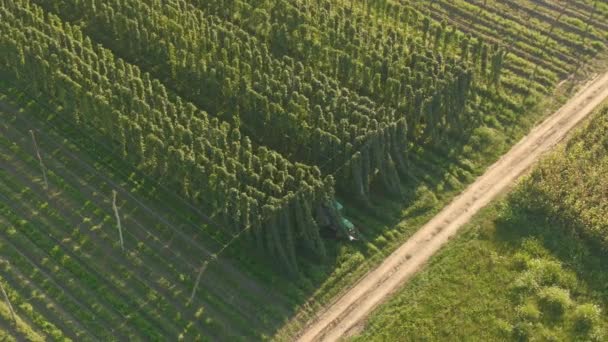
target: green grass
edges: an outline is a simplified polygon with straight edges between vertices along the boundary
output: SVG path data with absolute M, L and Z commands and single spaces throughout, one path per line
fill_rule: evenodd
M 558 340 L 574 340 L 581 337 L 576 330 L 575 318 L 580 305 L 589 304 L 599 307 L 601 311 L 600 320 L 595 329 L 599 340 L 601 329 L 608 327 L 608 292 L 604 285 L 608 275 L 608 271 L 600 265 L 607 256 L 591 251 L 585 243 L 555 231 L 555 227 L 546 224 L 542 213 L 517 218 L 525 222 L 504 221 L 498 218 L 508 210 L 508 204 L 503 201 L 486 209 L 470 224 L 465 228 L 465 232 L 434 258 L 431 263 L 388 303 L 382 306 L 372 315 L 362 335 L 355 337 L 353 341 L 378 340 L 471 340 L 480 341 L 516 339 L 525 335 L 546 341 L 552 335 Z M 541 287 L 558 286 L 568 291 L 572 302 L 561 317 L 557 317 L 542 305 L 541 294 L 526 287 L 529 279 L 543 273 L 553 272 L 559 280 L 543 282 Z M 565 247 L 585 253 L 584 260 L 576 260 L 578 256 L 559 250 Z
M 352 340 L 468 340 L 582 340 L 601 341 L 608 338 L 608 270 L 605 266 L 608 255 L 599 242 L 591 240 L 584 230 L 593 230 L 593 224 L 579 226 L 569 223 L 569 217 L 562 217 L 548 208 L 561 205 L 554 199 L 546 201 L 548 205 L 539 205 L 529 198 L 538 196 L 533 176 L 523 181 L 514 192 L 486 208 L 469 224 L 463 228 L 464 232 L 437 255 L 423 271 L 409 282 L 397 295 L 373 314 L 362 334 Z M 565 153 L 574 154 L 578 143 L 599 136 L 593 132 L 605 132 L 606 126 L 596 119 L 575 137 L 565 151 L 560 148 L 549 160 L 561 160 L 561 169 L 573 166 L 554 156 Z M 532 174 L 554 169 L 555 165 L 548 161 Z M 567 182 L 563 184 L 552 184 L 554 188 L 574 186 Z M 604 146 L 603 155 L 608 155 L 608 149 Z M 600 207 L 600 215 L 607 210 Z M 596 115 L 607 115 L 604 110 Z

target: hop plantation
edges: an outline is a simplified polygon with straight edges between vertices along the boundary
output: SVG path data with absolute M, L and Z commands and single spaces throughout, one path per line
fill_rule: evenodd
M 604 59 L 608 34 L 608 7 L 603 1 L 547 1 L 237 0 L 0 0 L 0 282 L 7 295 L 0 305 L 0 330 L 6 340 L 290 340 L 316 311 L 375 266 L 530 129 L 532 125 L 571 94 L 576 83 Z M 601 162 L 602 132 L 589 130 L 589 141 L 573 143 L 573 152 L 553 159 L 528 178 L 530 205 L 542 206 L 565 221 L 558 221 L 605 250 L 606 236 Z M 517 304 L 542 306 L 568 291 L 548 288 Z M 595 317 L 595 306 L 569 306 L 563 315 Z M 562 172 L 564 165 L 580 168 L 579 172 Z M 581 318 L 580 326 L 601 324 Z M 532 318 L 536 308 L 522 308 Z

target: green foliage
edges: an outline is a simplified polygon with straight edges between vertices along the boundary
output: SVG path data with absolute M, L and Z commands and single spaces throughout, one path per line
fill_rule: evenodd
M 293 215 L 291 200 L 307 201 L 311 207 L 332 199 L 323 193 L 326 187 L 317 168 L 290 162 L 276 152 L 263 147 L 252 146 L 239 134 L 234 134 L 229 124 L 209 117 L 206 113 L 178 97 L 170 97 L 162 84 L 136 66 L 126 63 L 101 46 L 93 47 L 76 26 L 64 25 L 53 15 L 47 15 L 34 5 L 28 8 L 29 1 L 13 1 L 11 6 L 2 8 L 6 20 L 1 24 L 2 65 L 24 84 L 29 84 L 33 78 L 42 81 L 33 84 L 34 91 L 51 95 L 57 93 L 57 101 L 62 115 L 110 144 L 127 160 L 149 175 L 159 179 L 163 183 L 176 187 L 181 195 L 209 212 L 220 212 L 220 221 L 237 232 L 243 229 L 262 230 L 268 235 L 274 234 L 273 245 L 266 245 L 268 249 L 282 251 L 285 244 L 288 253 L 279 253 L 281 260 L 291 268 L 295 268 L 294 253 L 296 241 L 293 237 L 293 226 L 284 224 L 280 233 L 273 229 L 266 229 L 265 223 L 285 214 L 283 222 L 291 222 Z M 247 211 L 241 212 L 238 203 L 242 200 L 264 207 L 271 203 L 272 210 L 254 212 L 258 217 L 241 218 Z M 311 229 L 310 233 L 301 237 L 318 241 L 318 229 L 312 224 L 300 228 Z M 313 243 L 315 253 L 324 254 L 318 243 Z M 18 15 L 30 19 L 27 24 L 18 20 Z M 253 227 L 241 226 L 242 221 L 258 225 Z M 47 26 L 46 21 L 57 21 L 57 26 Z M 19 55 L 23 48 L 27 51 L 22 59 Z M 304 216 L 303 220 L 310 222 L 312 218 Z M 291 191 L 302 195 L 290 196 Z M 29 38 L 24 32 L 33 32 Z
M 574 324 L 576 331 L 584 335 L 592 331 L 600 324 L 601 320 L 601 310 L 598 305 L 588 303 L 584 304 L 578 305 L 574 311 L 573 316 Z
M 569 291 L 565 289 L 555 286 L 543 288 L 538 292 L 539 304 L 543 312 L 554 319 L 560 319 L 568 309 L 572 306 L 572 302 Z
M 530 293 L 536 293 L 543 287 L 557 285 L 572 288 L 576 286 L 576 278 L 573 274 L 564 271 L 560 263 L 544 258 L 531 259 L 526 255 L 524 263 L 524 270 L 519 278 L 515 282 L 513 285 L 516 289 Z M 516 263 L 520 263 L 523 262 L 517 259 L 522 258 L 521 254 L 517 254 Z
M 542 314 L 541 312 L 534 302 L 528 302 L 524 304 L 517 307 L 517 313 L 520 319 L 527 322 L 536 322 L 540 320 Z
M 500 140 L 500 135 L 496 134 L 496 130 L 488 127 L 481 127 L 474 130 L 471 136 L 469 143 L 471 146 L 473 151 L 487 155 L 495 155 L 499 151 L 503 149 L 504 142 Z
M 434 208 L 438 201 L 436 196 L 427 186 L 423 185 L 416 189 L 415 196 L 416 200 L 413 204 L 408 210 L 411 213 L 408 215 L 414 215 Z

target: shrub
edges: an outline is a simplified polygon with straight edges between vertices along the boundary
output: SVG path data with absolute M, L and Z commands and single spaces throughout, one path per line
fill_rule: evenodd
M 546 326 L 538 326 L 538 328 L 534 335 L 534 340 L 545 341 L 550 342 L 554 341 L 555 342 L 559 342 L 563 340 L 550 328 Z
M 384 247 L 388 242 L 386 238 L 384 236 L 380 235 L 374 241 L 374 245 L 380 248 Z
M 445 184 L 448 190 L 454 190 L 459 188 L 462 186 L 459 180 L 453 175 L 449 173 L 446 173 L 445 178 Z M 466 170 L 465 170 L 463 171 L 470 172 Z
M 576 284 L 576 277 L 572 274 L 563 269 L 560 263 L 552 260 L 542 259 L 535 259 L 528 262 L 529 272 L 534 273 L 536 279 L 539 284 L 543 286 L 560 286 L 566 288 L 573 288 Z
M 599 52 L 599 51 L 603 51 L 605 48 L 605 47 L 601 42 L 595 41 L 592 44 L 593 49 Z
M 516 270 L 521 271 L 527 270 L 528 268 L 529 263 L 531 262 L 530 257 L 527 253 L 517 252 L 512 258 L 513 266 L 514 266 Z
M 388 240 L 391 241 L 395 240 L 399 238 L 399 233 L 395 230 L 388 230 L 390 231 L 386 231 L 385 234 Z
M 378 246 L 377 248 L 373 243 L 369 242 L 365 244 L 365 245 L 370 253 L 375 254 L 379 252 Z
M 473 172 L 477 169 L 475 165 L 471 160 L 467 159 L 462 159 L 460 162 L 461 167 L 466 170 L 472 173 Z
M 521 245 L 521 251 L 528 253 L 531 257 L 538 258 L 543 258 L 548 256 L 546 250 L 538 239 L 530 237 L 532 238 L 525 238 Z
M 434 193 L 424 184 L 416 189 L 415 195 L 416 199 L 413 205 L 410 209 L 414 213 L 421 213 L 428 210 L 432 209 L 438 202 L 438 200 Z
M 556 286 L 552 286 L 541 289 L 539 293 L 539 302 L 541 306 L 542 310 L 550 315 L 555 319 L 562 317 L 565 312 L 572 304 L 569 291 Z
M 513 334 L 514 338 L 518 341 L 527 341 L 531 336 L 534 329 L 534 325 L 532 323 L 528 322 L 520 322 L 516 324 L 515 324 L 513 328 Z
M 504 320 L 500 319 L 498 319 L 495 324 L 496 324 L 497 329 L 500 333 L 502 337 L 506 338 L 512 335 L 513 333 L 514 327 L 508 322 Z
M 523 321 L 535 322 L 541 319 L 541 313 L 537 306 L 534 302 L 529 302 L 525 304 L 518 307 L 517 310 L 518 315 Z
M 576 331 L 580 333 L 587 333 L 591 331 L 597 325 L 600 320 L 601 313 L 601 309 L 597 305 L 588 303 L 577 306 L 574 312 L 574 326 Z
M 469 172 L 463 169 L 457 169 L 456 174 L 458 181 L 462 183 L 468 183 L 473 181 L 474 180 L 474 176 Z
M 531 271 L 526 271 L 521 274 L 513 283 L 512 288 L 517 294 L 523 295 L 527 295 L 532 294 L 537 292 L 540 288 L 537 277 L 535 273 Z
M 470 142 L 475 150 L 485 153 L 489 151 L 498 149 L 499 146 L 501 146 L 502 142 L 500 135 L 494 129 L 487 127 L 482 126 L 474 130 L 470 140 Z M 495 121 L 496 119 L 492 116 L 490 121 Z M 500 126 L 497 122 L 491 126 Z

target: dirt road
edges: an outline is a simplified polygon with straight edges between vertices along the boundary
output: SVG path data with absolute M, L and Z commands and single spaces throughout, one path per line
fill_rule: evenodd
M 534 129 L 437 215 L 394 252 L 378 267 L 370 272 L 323 312 L 301 332 L 298 341 L 334 341 L 345 335 L 407 280 L 425 265 L 432 255 L 436 252 L 466 223 L 482 208 L 503 191 L 536 162 L 543 153 L 549 150 L 567 135 L 569 131 L 588 115 L 604 100 L 608 97 L 608 72 L 594 80 L 578 93 L 566 104 Z

